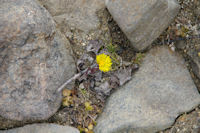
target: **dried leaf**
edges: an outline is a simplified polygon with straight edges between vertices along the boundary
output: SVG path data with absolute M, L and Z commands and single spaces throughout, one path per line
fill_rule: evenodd
M 95 82 L 93 77 L 89 78 L 83 82 L 84 86 L 84 88 L 89 89 L 93 89 L 95 85 Z
M 73 102 L 73 98 L 70 96 L 66 96 L 68 97 L 63 98 L 62 105 L 66 107 L 69 107 Z
M 93 62 L 94 62 L 94 58 L 90 55 L 86 53 L 84 54 L 80 57 L 81 58 L 77 60 L 77 67 L 78 71 L 82 71 L 89 67 L 89 65 L 90 67 Z
M 121 86 L 131 79 L 132 73 L 132 69 L 133 68 L 129 67 L 124 69 L 119 69 L 116 73 L 117 78 L 118 76 L 119 81 L 119 85 Z
M 135 65 L 131 65 L 127 67 L 121 68 L 118 70 L 111 73 L 110 80 L 110 86 L 113 88 L 117 88 L 115 87 L 121 86 L 123 85 L 131 79 L 133 71 L 137 70 L 139 67 L 137 64 L 133 64 Z
M 93 130 L 93 126 L 94 127 L 92 123 L 91 122 L 88 126 L 89 131 L 90 130 Z
M 103 45 L 103 42 L 99 40 L 91 40 L 88 45 L 86 49 L 88 53 L 89 52 L 94 52 L 95 54 L 99 54 L 98 53 L 100 49 Z
M 120 83 L 119 79 L 116 75 L 112 74 L 110 78 L 110 87 L 114 89 L 115 88 L 119 87 Z
M 89 130 L 86 128 L 85 127 L 85 132 L 88 133 Z
M 105 95 L 108 95 L 106 96 L 110 95 L 110 92 L 112 88 L 110 86 L 109 82 L 107 81 L 103 82 L 99 87 L 95 87 L 94 89 L 97 93 Z
M 66 97 L 71 95 L 72 93 L 72 91 L 68 89 L 64 89 L 62 92 L 63 96 Z
M 92 111 L 94 109 L 89 102 L 85 102 L 85 109 L 88 111 Z
M 95 81 L 101 81 L 102 77 L 102 71 L 97 71 L 94 75 L 94 77 Z
M 85 131 L 84 127 L 83 129 L 80 125 L 77 127 L 79 129 L 80 133 L 83 133 Z

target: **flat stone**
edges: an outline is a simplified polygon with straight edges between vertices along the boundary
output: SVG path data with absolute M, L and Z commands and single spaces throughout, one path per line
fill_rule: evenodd
M 75 65 L 70 51 L 69 43 L 66 39 L 55 27 L 55 23 L 46 9 L 42 7 L 34 0 L 1 0 L 0 3 L 0 116 L 10 120 L 24 121 L 31 120 L 31 121 L 38 120 L 43 120 L 48 118 L 54 114 L 60 106 L 61 100 L 61 94 L 55 90 L 75 73 Z
M 64 24 L 70 26 L 68 27 L 73 27 L 83 31 L 87 32 L 93 29 L 96 29 L 100 24 L 99 20 L 96 14 L 99 9 L 105 8 L 105 5 L 103 0 L 39 0 L 44 7 L 46 7 L 48 11 L 52 14 L 55 20 L 58 24 L 59 25 Z
M 136 50 L 143 50 L 150 46 L 153 41 L 165 30 L 177 14 L 179 9 L 179 5 L 177 4 L 176 0 L 106 0 L 106 5 L 109 11 L 114 19 L 122 30 L 126 35 L 127 37 L 131 42 L 133 46 Z
M 111 95 L 107 102 L 105 109 L 102 114 L 97 121 L 97 125 L 95 128 L 95 133 L 137 133 L 153 133 L 167 128 L 172 125 L 177 117 L 181 114 L 185 112 L 189 111 L 193 109 L 200 104 L 200 96 L 194 83 L 190 76 L 190 74 L 185 65 L 184 59 L 179 55 L 169 50 L 168 47 L 163 46 L 159 47 L 156 47 L 150 50 L 150 52 L 146 55 L 142 64 L 139 70 L 135 74 L 131 81 L 126 84 L 117 91 Z
M 30 125 L 27 125 L 23 127 L 18 128 L 9 130 L 0 131 L 0 133 L 79 133 L 79 130 L 69 126 L 64 126 L 53 124 L 34 124 Z

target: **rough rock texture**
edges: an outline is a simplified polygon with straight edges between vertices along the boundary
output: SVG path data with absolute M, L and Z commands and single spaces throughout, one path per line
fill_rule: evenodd
M 184 114 L 179 117 L 176 120 L 175 124 L 170 128 L 164 131 L 160 131 L 159 133 L 200 133 L 200 109 L 199 107 L 197 108 L 191 112 L 187 113 L 189 114 Z
M 194 38 L 189 40 L 191 41 L 186 43 L 187 42 L 182 43 L 186 46 L 190 46 L 190 49 L 187 50 L 187 54 L 190 58 L 191 60 L 191 64 L 190 62 L 193 71 L 196 76 L 200 79 L 200 45 L 199 41 L 200 43 L 200 38 Z M 192 46 L 193 44 L 193 48 Z
M 176 15 L 177 14 L 179 9 L 179 5 L 177 4 L 176 0 L 106 0 L 106 5 L 109 11 L 122 30 L 127 36 L 131 42 L 133 46 L 134 47 L 138 50 L 143 50 L 149 46 L 163 31 L 170 23 Z
M 26 120 L 40 120 L 48 118 L 56 112 L 60 105 L 61 99 L 61 94 L 55 91 L 62 83 L 74 74 L 75 68 L 74 61 L 70 54 L 69 43 L 61 33 L 55 29 L 55 24 L 49 13 L 34 0 L 1 0 L 0 3 L 0 116 L 8 119 L 21 121 Z
M 198 78 L 200 78 L 200 59 L 198 55 L 199 52 L 194 50 L 192 52 L 192 50 L 188 52 L 188 54 L 192 61 L 191 62 L 191 66 L 193 71 Z
M 76 28 L 87 32 L 93 29 L 96 29 L 100 24 L 99 20 L 96 14 L 97 11 L 105 7 L 104 2 L 103 0 L 39 0 L 47 9 L 53 16 L 55 20 L 59 25 L 64 23 L 64 24 L 69 26 L 70 27 L 74 27 Z
M 0 131 L 0 133 L 79 133 L 78 129 L 76 129 L 72 127 L 66 126 L 62 126 L 54 124 L 34 124 L 32 125 L 28 125 L 23 127 L 10 130 Z
M 157 47 L 151 50 L 146 56 L 138 72 L 134 75 L 133 79 L 124 86 L 119 90 L 113 94 L 111 96 L 108 100 L 107 104 L 104 111 L 98 120 L 97 125 L 95 129 L 95 133 L 124 133 L 122 132 L 131 133 L 147 133 L 145 132 L 151 133 L 165 129 L 172 125 L 175 120 L 177 116 L 184 112 L 190 111 L 200 103 L 200 96 L 195 86 L 185 65 L 182 57 L 177 54 L 172 52 L 166 47 Z

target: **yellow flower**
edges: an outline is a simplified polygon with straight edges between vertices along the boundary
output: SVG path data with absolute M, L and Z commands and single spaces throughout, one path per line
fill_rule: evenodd
M 107 72 L 111 70 L 112 62 L 110 56 L 107 55 L 103 53 L 104 54 L 97 55 L 96 57 L 96 61 L 99 66 L 99 69 L 104 72 Z

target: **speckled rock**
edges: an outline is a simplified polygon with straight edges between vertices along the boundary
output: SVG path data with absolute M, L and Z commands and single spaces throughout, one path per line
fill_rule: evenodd
M 192 80 L 185 64 L 184 60 L 181 56 L 176 53 L 174 53 L 164 46 L 153 48 L 145 57 L 140 69 L 134 76 L 131 81 L 124 86 L 116 92 L 108 99 L 105 109 L 100 117 L 97 121 L 97 125 L 95 128 L 95 133 L 137 133 L 153 133 L 167 128 L 174 123 L 175 120 L 181 113 L 189 111 L 193 109 L 200 104 L 200 96 Z
M 56 30 L 54 21 L 46 9 L 42 7 L 34 0 L 1 0 L 0 3 L 0 116 L 7 119 L 20 121 L 31 120 L 42 120 L 48 118 L 55 113 L 60 106 L 61 100 L 61 94 L 55 91 L 62 83 L 74 74 L 75 70 L 74 60 L 71 55 L 70 51 L 69 43 L 66 39 L 60 32 Z
M 80 30 L 87 32 L 93 29 L 96 29 L 100 24 L 99 20 L 96 14 L 98 10 L 99 10 L 106 7 L 103 0 L 39 0 L 47 9 L 53 16 L 55 20 L 59 25 L 64 24 L 69 26 L 70 27 L 74 27 Z
M 106 0 L 106 6 L 116 22 L 117 22 L 119 26 L 126 35 L 131 42 L 134 48 L 138 50 L 143 50 L 149 46 L 167 27 L 176 15 L 177 14 L 179 9 L 179 5 L 177 4 L 176 0 Z
M 191 50 L 187 53 L 191 59 L 191 66 L 194 73 L 199 79 L 200 77 L 200 60 L 198 54 L 199 52 L 195 50 Z
M 190 112 L 186 114 L 184 114 L 177 118 L 176 121 L 172 127 L 164 131 L 160 131 L 159 133 L 200 133 L 200 111 L 199 107 L 197 108 L 191 112 Z
M 190 39 L 190 42 L 182 42 L 186 45 L 191 47 L 187 48 L 187 52 L 186 52 L 188 56 L 188 58 L 189 56 L 191 60 L 191 64 L 190 62 L 192 69 L 192 70 L 196 76 L 200 79 L 200 54 L 199 56 L 200 52 L 199 53 L 200 49 L 200 45 L 199 41 L 200 43 L 200 38 L 196 37 L 198 38 L 194 38 Z
M 53 124 L 34 124 L 32 125 L 27 125 L 23 127 L 9 130 L 1 131 L 0 132 L 1 133 L 79 133 L 78 129 L 72 128 L 74 127 L 64 126 Z

